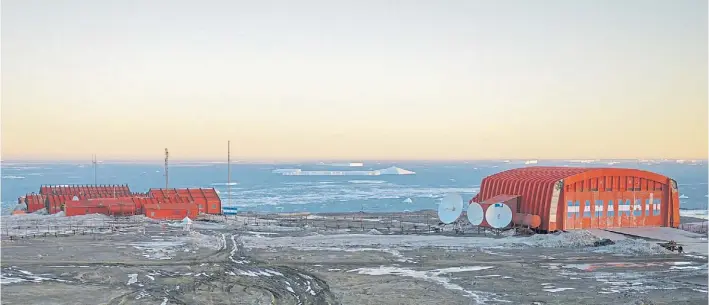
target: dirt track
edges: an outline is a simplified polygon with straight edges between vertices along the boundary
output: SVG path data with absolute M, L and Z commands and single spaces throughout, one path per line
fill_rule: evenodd
M 75 236 L 56 239 L 36 239 L 3 244 L 2 277 L 42 282 L 3 285 L 3 304 L 161 304 L 253 304 L 339 304 L 325 281 L 313 274 L 286 266 L 271 265 L 240 255 L 238 235 L 211 231 L 223 240 L 223 246 L 218 250 L 189 255 L 178 255 L 176 259 L 157 261 L 135 259 L 129 252 L 116 251 L 115 245 L 125 244 L 126 236 L 81 237 Z M 146 235 L 164 233 L 153 227 Z M 86 294 L 90 295 L 88 303 L 81 301 Z M 28 252 L 46 254 L 41 256 L 28 255 Z M 70 252 L 67 245 L 73 245 Z M 70 291 L 81 292 L 65 294 Z

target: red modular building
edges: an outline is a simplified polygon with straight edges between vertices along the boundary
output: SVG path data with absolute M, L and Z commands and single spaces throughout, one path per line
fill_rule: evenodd
M 487 177 L 482 180 L 480 191 L 470 202 L 490 204 L 493 197 L 505 195 L 506 204 L 516 205 L 513 210 L 519 213 L 539 216 L 541 222 L 539 229 L 546 231 L 595 228 L 632 227 L 655 226 L 678 227 L 680 223 L 679 210 L 680 201 L 676 181 L 663 175 L 636 169 L 610 168 L 535 167 L 528 167 L 504 171 Z
M 149 217 L 159 219 L 181 219 L 187 216 L 193 218 L 200 214 L 221 214 L 221 199 L 214 188 L 151 189 L 146 193 L 132 193 L 128 185 L 42 185 L 39 194 L 28 194 L 18 199 L 18 204 L 26 203 L 29 213 L 45 208 L 51 215 L 64 211 L 67 216 L 97 213 L 109 215 L 129 215 L 144 214 Z

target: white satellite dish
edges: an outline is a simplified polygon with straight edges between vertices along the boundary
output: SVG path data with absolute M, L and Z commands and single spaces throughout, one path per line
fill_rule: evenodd
M 513 215 L 510 207 L 505 204 L 501 203 L 494 203 L 488 207 L 485 213 L 485 217 L 489 225 L 493 228 L 499 229 L 507 227 L 511 223 Z
M 467 212 L 467 218 L 472 225 L 477 226 L 481 224 L 485 216 L 482 208 L 479 203 L 471 202 L 468 207 Z
M 73 196 L 72 199 L 72 201 L 79 201 L 79 197 L 77 196 Z
M 450 224 L 454 222 L 458 219 L 462 212 L 463 206 L 463 199 L 459 194 L 451 193 L 444 197 L 439 205 L 438 210 L 438 214 L 440 221 L 446 224 Z

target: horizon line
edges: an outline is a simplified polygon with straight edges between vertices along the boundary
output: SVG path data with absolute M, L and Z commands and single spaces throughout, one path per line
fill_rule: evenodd
M 708 162 L 709 158 L 479 158 L 477 159 L 246 159 L 232 160 L 231 163 L 248 164 L 275 163 L 356 163 L 379 162 L 433 162 L 440 163 L 450 162 L 458 163 L 463 162 L 516 161 L 592 161 L 611 161 L 626 162 L 633 161 L 637 162 L 644 161 L 699 161 Z M 1 159 L 0 163 L 81 163 L 85 162 L 90 164 L 93 161 L 89 159 Z M 163 164 L 165 160 L 157 159 L 117 159 L 111 159 L 97 160 L 101 163 L 148 163 Z M 185 163 L 202 163 L 227 164 L 227 160 L 203 159 L 177 159 L 170 162 L 174 164 Z

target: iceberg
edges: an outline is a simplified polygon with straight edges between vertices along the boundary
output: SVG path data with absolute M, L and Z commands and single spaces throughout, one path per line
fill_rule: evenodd
M 566 162 L 573 163 L 581 163 L 588 164 L 593 163 L 599 160 L 569 160 Z
M 390 167 L 385 169 L 379 170 L 374 171 L 378 173 L 380 175 L 408 175 L 415 174 L 415 172 L 403 169 L 396 167 Z
M 390 167 L 385 169 L 366 171 L 328 171 L 324 170 L 312 171 L 304 171 L 300 169 L 290 169 L 274 170 L 271 172 L 280 174 L 284 176 L 369 176 L 392 175 L 411 175 L 415 174 L 415 172 L 396 167 Z
M 363 167 L 364 165 L 363 163 L 359 162 L 352 162 L 350 163 L 337 163 L 327 164 L 323 164 L 321 165 L 326 165 L 334 167 Z
M 295 172 L 299 172 L 302 170 L 298 169 L 275 169 L 271 171 L 273 172 L 271 173 L 277 173 L 282 174 Z
M 407 198 L 401 202 L 405 203 L 411 203 L 413 202 L 411 198 Z

